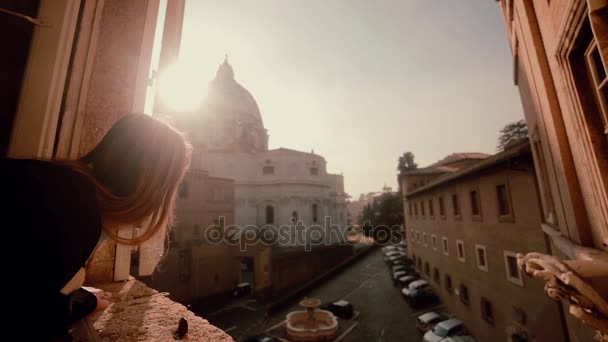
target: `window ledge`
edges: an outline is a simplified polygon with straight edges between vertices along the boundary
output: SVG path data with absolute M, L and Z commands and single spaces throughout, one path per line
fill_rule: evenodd
M 102 341 L 140 341 L 144 340 L 165 341 L 173 341 L 179 320 L 183 317 L 188 321 L 188 340 L 195 341 L 233 341 L 233 339 L 222 330 L 212 325 L 206 320 L 196 315 L 180 304 L 169 299 L 166 293 L 161 293 L 148 287 L 144 283 L 131 278 L 125 282 L 112 283 L 104 285 L 96 285 L 100 288 L 113 294 L 112 304 L 101 313 L 93 316 L 94 328 L 98 331 Z

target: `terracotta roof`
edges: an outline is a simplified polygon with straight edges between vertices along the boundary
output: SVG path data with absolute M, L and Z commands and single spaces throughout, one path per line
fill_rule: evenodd
M 444 184 L 480 171 L 526 153 L 530 153 L 530 145 L 528 139 L 523 139 L 518 143 L 516 143 L 504 151 L 487 158 L 469 167 L 447 174 L 438 177 L 427 184 L 407 194 L 406 197 L 414 196 L 421 193 Z
M 471 153 L 455 153 L 451 154 L 437 162 L 431 165 L 432 166 L 446 165 L 463 160 L 471 159 L 476 160 L 482 160 L 491 156 L 484 153 L 473 152 Z

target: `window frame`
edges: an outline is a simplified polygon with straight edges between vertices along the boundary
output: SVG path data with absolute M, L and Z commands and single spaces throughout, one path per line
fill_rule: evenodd
M 438 197 L 439 215 L 439 217 L 443 220 L 447 219 L 446 218 L 446 215 L 444 198 L 445 197 L 442 196 Z
M 448 237 L 444 236 L 442 238 L 442 251 L 445 256 L 449 256 L 449 241 Z
M 480 299 L 480 309 L 481 315 L 483 320 L 492 325 L 494 325 L 495 320 L 494 316 L 494 312 L 492 303 L 487 297 L 481 296 Z
M 514 211 L 510 188 L 509 183 L 507 181 L 500 183 L 496 184 L 495 187 L 496 201 L 497 201 L 496 205 L 498 217 L 499 222 L 514 222 Z M 501 206 L 500 201 L 501 203 L 499 192 L 499 187 L 504 187 L 505 195 L 505 203 L 508 208 L 508 213 L 504 215 L 501 211 Z
M 423 232 L 423 243 L 424 247 L 428 247 L 428 243 L 427 234 L 426 232 Z
M 484 245 L 479 244 L 475 244 L 475 252 L 477 265 L 478 269 L 479 269 L 483 271 L 488 272 L 488 260 L 486 246 Z M 481 265 L 479 252 L 483 250 L 484 265 Z
M 470 294 L 468 290 L 468 288 L 465 284 L 461 283 L 459 287 L 459 295 L 460 301 L 464 304 L 468 306 L 470 305 Z M 464 293 L 466 293 L 466 297 L 465 299 Z
M 438 250 L 437 245 L 437 238 L 436 234 L 431 234 L 431 246 L 434 251 L 436 251 Z
M 434 219 L 435 217 L 434 206 L 434 202 L 432 198 L 429 198 L 428 201 L 429 214 L 429 218 Z
M 481 195 L 478 187 L 475 188 L 471 189 L 469 192 L 469 196 L 470 212 L 472 221 L 482 221 L 483 219 L 483 214 L 481 200 Z M 477 205 L 477 213 L 474 213 L 473 199 L 475 196 L 475 201 Z
M 451 197 L 452 199 L 452 213 L 455 220 L 461 220 L 462 218 L 462 209 L 458 193 L 453 193 Z
M 440 280 L 441 282 L 439 268 L 435 267 L 433 269 L 433 281 L 439 285 L 439 286 L 441 285 Z
M 506 277 L 508 281 L 512 283 L 521 287 L 524 287 L 523 278 L 523 274 L 520 268 L 516 266 L 516 269 L 518 274 L 518 278 L 513 277 L 511 276 L 511 272 L 509 260 L 508 258 L 511 257 L 515 259 L 515 262 L 517 262 L 517 253 L 516 253 L 512 251 L 504 250 L 503 255 L 504 253 L 504 258 Z
M 262 174 L 265 175 L 274 175 L 275 173 L 275 166 L 273 165 L 264 165 L 262 170 Z
M 463 240 L 456 240 L 456 255 L 458 260 L 463 263 L 466 263 L 466 252 Z M 462 246 L 462 257 L 460 254 L 460 250 L 459 246 Z
M 453 284 L 451 276 L 448 274 L 444 274 L 444 287 L 445 289 L 448 293 L 453 294 L 454 292 Z

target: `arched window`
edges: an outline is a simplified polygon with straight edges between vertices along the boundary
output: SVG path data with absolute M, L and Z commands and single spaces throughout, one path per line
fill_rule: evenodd
M 266 206 L 265 212 L 266 220 L 266 224 L 274 224 L 274 207 L 269 205 L 270 206 Z
M 298 215 L 297 211 L 293 211 L 291 216 L 291 220 L 293 223 L 297 223 L 298 219 Z
M 314 204 L 312 204 L 312 221 L 315 223 L 319 222 L 318 221 L 318 207 L 316 203 Z

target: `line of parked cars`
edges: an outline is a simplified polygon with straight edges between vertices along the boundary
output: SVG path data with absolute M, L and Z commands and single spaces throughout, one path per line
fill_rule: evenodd
M 421 309 L 436 305 L 440 303 L 438 296 L 433 292 L 428 282 L 420 277 L 411 259 L 408 258 L 406 252 L 407 250 L 404 244 L 386 246 L 382 248 L 385 262 L 387 263 L 391 272 L 394 285 L 400 287 L 403 297 L 410 306 L 415 309 Z M 428 342 L 475 342 L 474 338 L 470 336 L 462 321 L 452 317 L 445 313 L 439 313 L 431 311 L 418 316 L 417 327 L 420 333 L 423 334 L 423 341 Z
M 390 245 L 383 248 L 384 260 L 390 267 L 394 285 L 401 287 L 401 293 L 412 308 L 419 309 L 440 303 L 438 297 L 432 292 L 428 282 L 420 277 L 413 264 L 412 260 L 407 257 L 405 245 Z

